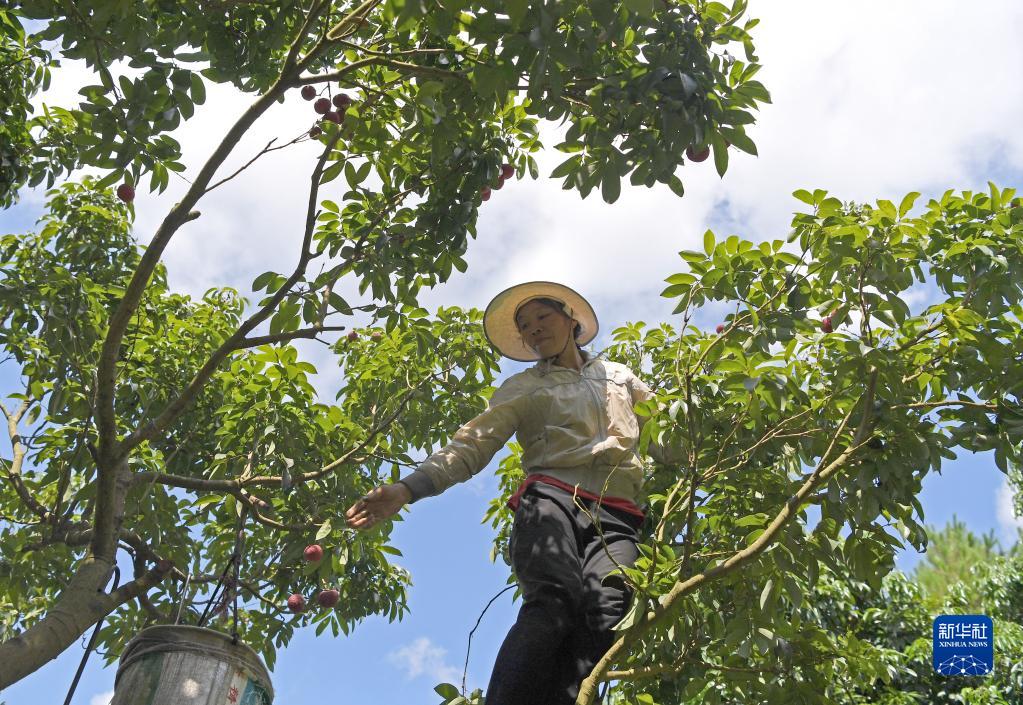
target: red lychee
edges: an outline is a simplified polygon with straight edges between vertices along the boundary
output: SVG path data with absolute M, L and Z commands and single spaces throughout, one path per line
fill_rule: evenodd
M 322 134 L 322 129 L 318 126 L 314 126 L 310 128 L 309 132 L 309 136 L 313 139 L 319 138 Z
M 503 164 L 501 167 L 501 179 L 509 179 L 513 177 L 515 173 L 515 169 L 513 165 L 509 164 Z
M 359 334 L 357 331 L 353 330 L 354 331 L 350 331 L 347 335 L 347 339 L 354 342 L 354 341 L 358 340 L 359 336 Z
M 820 329 L 825 333 L 829 333 L 833 332 L 833 323 L 832 318 L 830 315 L 824 318 L 823 318 L 820 325 Z
M 135 189 L 131 183 L 125 182 L 118 186 L 116 190 L 116 194 L 119 199 L 126 203 L 131 203 L 135 197 Z
M 339 93 L 333 96 L 332 102 L 335 107 L 342 110 L 348 106 L 352 101 L 345 93 Z
M 726 326 L 722 323 L 723 324 L 718 324 L 716 328 L 716 333 L 720 335 L 721 334 L 725 331 Z
M 287 600 L 287 608 L 293 613 L 299 613 L 303 611 L 306 603 L 305 598 L 300 594 L 296 593 L 289 596 Z
M 306 561 L 311 562 L 317 562 L 321 560 L 323 556 L 323 550 L 321 546 L 317 544 L 313 544 L 306 547 L 303 554 Z
M 327 114 L 331 107 L 331 102 L 328 98 L 322 97 L 316 100 L 313 107 L 315 112 L 322 115 Z
M 317 96 L 317 91 L 315 87 L 311 85 L 304 85 L 301 90 L 301 95 L 303 99 L 307 100 L 312 100 Z
M 316 600 L 319 605 L 326 608 L 332 608 L 339 602 L 339 591 L 335 589 L 327 589 L 329 590 L 324 590 L 318 593 Z
M 333 122 L 337 124 L 341 124 L 343 120 L 343 115 L 336 111 L 331 110 L 324 114 L 324 119 Z
M 693 162 L 701 162 L 706 160 L 710 154 L 710 149 L 707 145 L 698 149 L 691 145 L 686 149 L 686 155 L 689 160 Z
M 481 197 L 483 201 L 488 201 L 490 198 L 492 192 L 490 187 L 484 187 L 481 192 Z

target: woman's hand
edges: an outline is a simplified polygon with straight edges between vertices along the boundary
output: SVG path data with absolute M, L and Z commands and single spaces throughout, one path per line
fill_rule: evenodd
M 399 482 L 377 487 L 372 490 L 348 509 L 345 515 L 346 521 L 350 527 L 360 530 L 372 528 L 377 522 L 391 517 L 398 513 L 402 507 L 412 499 L 411 493 L 407 486 Z

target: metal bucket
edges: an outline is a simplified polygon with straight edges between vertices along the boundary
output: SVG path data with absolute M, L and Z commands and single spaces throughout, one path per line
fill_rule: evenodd
M 110 705 L 272 705 L 273 691 L 268 673 L 258 655 L 245 644 L 232 644 L 230 636 L 216 631 L 192 626 L 164 625 L 146 628 L 135 636 L 122 653 L 115 680 L 115 693 Z

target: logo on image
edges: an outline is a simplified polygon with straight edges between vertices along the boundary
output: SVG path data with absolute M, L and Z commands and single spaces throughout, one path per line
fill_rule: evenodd
M 933 625 L 933 665 L 936 672 L 945 675 L 968 675 L 975 676 L 988 674 L 992 671 L 994 662 L 993 649 L 993 623 L 990 617 L 982 615 L 945 615 L 935 618 Z

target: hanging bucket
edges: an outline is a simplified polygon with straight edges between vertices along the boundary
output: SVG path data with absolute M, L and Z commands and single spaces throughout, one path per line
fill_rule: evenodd
M 115 680 L 115 693 L 110 705 L 272 705 L 273 691 L 268 673 L 258 655 L 246 645 L 232 643 L 230 636 L 213 630 L 192 626 L 162 625 L 147 628 L 138 633 L 122 653 Z

